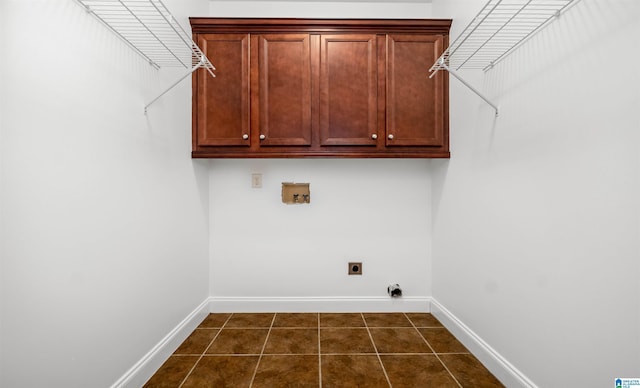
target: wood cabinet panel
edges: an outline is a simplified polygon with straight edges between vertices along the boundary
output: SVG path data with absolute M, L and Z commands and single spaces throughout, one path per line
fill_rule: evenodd
M 252 74 L 256 73 L 259 80 L 259 99 L 254 102 L 254 106 L 259 106 L 259 137 L 261 146 L 307 146 L 311 144 L 311 78 L 310 55 L 310 38 L 308 34 L 265 34 L 254 37 L 258 47 L 258 58 L 251 66 L 259 66 Z
M 364 145 L 375 146 L 376 142 L 371 136 L 377 132 L 377 61 L 376 34 L 321 35 L 320 78 L 320 125 L 321 145 Z
M 197 145 L 204 146 L 250 146 L 249 106 L 249 34 L 205 34 L 198 37 L 198 43 L 208 58 L 215 59 L 216 73 L 215 78 L 209 76 L 203 70 L 196 75 L 196 116 L 194 122 L 194 136 L 197 140 Z
M 448 78 L 442 71 L 432 79 L 428 79 L 428 69 L 448 44 L 449 20 L 421 19 L 403 20 L 281 19 L 191 18 L 193 37 L 216 67 L 216 79 L 202 69 L 195 72 L 193 78 L 193 158 L 279 158 L 320 157 L 379 158 L 449 158 L 448 93 Z
M 387 101 L 386 146 L 442 146 L 445 140 L 444 135 L 444 72 L 439 72 L 434 78 L 429 78 L 424 70 L 429 68 L 441 54 L 443 50 L 443 37 L 439 35 L 388 35 L 387 92 Z

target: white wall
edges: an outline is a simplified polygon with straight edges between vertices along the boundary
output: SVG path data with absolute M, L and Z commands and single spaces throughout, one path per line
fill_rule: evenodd
M 11 0 L 2 2 L 3 40 L 0 100 L 2 113 L 1 186 L 2 300 L 1 387 L 105 387 L 113 383 L 208 297 L 208 164 L 190 159 L 190 82 L 182 83 L 143 115 L 143 104 L 185 71 L 155 70 L 72 0 L 35 1 Z M 176 1 L 166 2 L 178 15 L 205 14 L 209 5 L 204 1 Z M 179 19 L 188 27 L 185 17 Z
M 333 160 L 214 160 L 211 171 L 211 269 L 212 293 L 213 297 L 278 298 L 288 297 L 309 298 L 317 297 L 340 298 L 386 297 L 386 286 L 398 282 L 407 297 L 426 297 L 431 295 L 430 274 L 430 184 L 426 160 Z M 281 182 L 311 183 L 311 203 L 307 205 L 288 205 L 281 202 Z M 347 276 L 348 261 L 363 261 L 363 276 Z M 251 188 L 251 172 L 263 173 L 263 189 Z M 306 308 L 318 308 L 307 303 Z M 332 308 L 341 308 L 336 302 Z
M 640 80 L 637 69 L 640 28 L 640 3 L 634 0 L 606 2 L 583 0 L 485 76 L 472 70 L 463 73 L 502 106 L 499 117 L 494 120 L 492 109 L 453 78 L 451 82 L 451 160 L 433 162 L 433 296 L 539 387 L 583 386 L 594 387 L 612 386 L 615 377 L 640 376 L 640 291 L 639 287 L 640 153 Z M 474 14 L 484 1 L 436 0 L 433 5 L 436 17 L 454 17 L 454 26 L 465 25 L 470 8 Z
M 0 60 L 0 282 L 4 279 L 4 260 L 3 237 L 4 224 L 2 221 L 4 217 L 3 211 L 4 207 L 2 206 L 4 189 L 3 178 L 3 162 L 2 151 L 3 147 L 4 107 L 4 93 L 1 92 L 4 88 L 4 60 Z M 0 52 L 4 52 L 5 44 L 4 42 L 7 37 L 5 29 L 6 24 L 5 19 L 6 14 L 4 1 L 0 1 Z M 3 338 L 5 336 L 3 328 L 4 324 L 2 304 L 4 300 L 3 292 L 3 288 L 0 283 L 0 346 L 4 343 Z M 0 382 L 4 373 L 4 369 L 2 365 L 2 359 L 0 356 Z
M 310 303 L 298 304 L 292 302 L 245 304 L 235 299 L 233 305 L 220 305 L 222 309 L 234 308 L 273 308 L 293 310 L 327 308 L 339 309 L 378 308 L 401 309 L 409 306 L 392 304 L 386 294 L 386 287 L 392 282 L 401 284 L 407 298 L 425 298 L 431 296 L 430 273 L 430 179 L 425 160 L 333 160 L 214 160 L 211 171 L 211 295 L 218 299 L 237 298 L 278 300 L 282 298 L 300 298 Z M 274 1 L 211 1 L 210 16 L 221 17 L 380 18 L 429 18 L 431 10 L 431 1 L 386 2 Z M 286 181 L 311 182 L 311 205 L 288 206 L 281 203 L 281 183 Z M 347 276 L 348 261 L 363 261 L 363 276 Z M 264 189 L 251 189 L 251 172 L 264 172 Z M 327 305 L 311 303 L 314 298 L 328 298 L 332 301 Z M 366 304 L 366 298 L 381 298 L 382 304 Z M 351 304 L 341 305 L 339 299 L 355 301 Z
M 0 2 L 0 86 L 0 385 L 14 387 L 51 386 L 107 386 L 116 380 L 207 297 L 356 297 L 381 296 L 389 281 L 399 281 L 408 296 L 433 296 L 539 386 L 608 386 L 616 376 L 640 376 L 639 205 L 640 190 L 638 64 L 637 38 L 640 34 L 639 2 L 585 0 L 487 75 L 470 72 L 467 76 L 501 103 L 501 116 L 494 121 L 491 109 L 456 81 L 451 81 L 451 161 L 383 160 L 218 160 L 211 162 L 190 160 L 190 84 L 185 81 L 142 115 L 142 105 L 182 72 L 155 71 L 72 1 L 9 0 Z M 387 18 L 454 17 L 454 32 L 483 4 L 483 0 L 435 0 L 431 2 L 266 2 L 174 0 L 166 3 L 187 27 L 185 16 L 208 16 L 265 17 Z M 312 205 L 287 206 L 280 203 L 280 182 L 290 180 L 311 182 Z M 365 276 L 346 277 L 346 261 L 362 259 Z M 250 189 L 250 172 L 264 173 L 264 188 Z M 357 206 L 343 199 L 366 194 Z
M 419 18 L 427 18 L 431 13 L 431 0 L 381 1 L 364 1 L 360 0 L 348 1 L 326 1 L 321 0 L 313 1 L 305 1 L 286 0 L 280 1 L 258 0 L 249 1 L 241 0 L 228 0 L 224 1 L 212 0 L 210 4 L 210 16 L 215 17 L 280 17 L 303 18 Z

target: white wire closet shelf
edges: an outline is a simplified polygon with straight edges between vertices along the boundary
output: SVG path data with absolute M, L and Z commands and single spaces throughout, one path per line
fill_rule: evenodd
M 456 72 L 461 69 L 481 69 L 486 72 L 505 58 L 537 32 L 580 0 L 489 0 L 471 22 L 430 68 L 431 78 L 440 70 L 446 70 L 481 97 L 495 109 L 498 115 L 498 107 L 461 78 Z
M 173 16 L 161 0 L 77 0 L 87 11 L 92 14 L 157 69 L 164 67 L 182 67 L 189 70 L 185 75 L 145 106 L 145 114 L 147 108 L 183 80 L 199 68 L 204 68 L 214 77 L 214 66 Z

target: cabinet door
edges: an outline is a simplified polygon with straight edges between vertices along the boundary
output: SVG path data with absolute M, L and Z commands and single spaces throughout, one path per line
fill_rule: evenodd
M 361 145 L 376 146 L 375 136 L 377 127 L 377 67 L 376 34 L 336 34 L 336 35 L 321 35 L 320 80 L 320 142 L 322 146 L 345 145 Z
M 443 51 L 443 35 L 388 35 L 387 76 L 387 106 L 386 127 L 387 133 L 386 146 L 442 146 L 444 142 L 444 103 L 445 99 L 444 82 L 445 71 L 438 72 L 434 78 L 428 78 L 428 70 Z
M 249 34 L 203 34 L 198 36 L 198 44 L 216 68 L 215 72 L 216 78 L 211 77 L 205 70 L 199 70 L 196 80 L 197 96 L 198 101 L 195 134 L 197 146 L 249 146 L 251 141 L 249 123 Z
M 310 42 L 308 34 L 264 34 L 256 37 L 258 44 L 258 64 L 259 90 L 259 108 L 260 146 L 306 146 L 311 144 L 311 79 L 310 56 Z M 252 63 L 254 69 L 257 63 Z

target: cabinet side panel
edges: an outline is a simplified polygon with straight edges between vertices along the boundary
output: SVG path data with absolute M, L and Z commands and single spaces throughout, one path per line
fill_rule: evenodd
M 427 70 L 435 61 L 443 50 L 443 37 L 439 35 L 389 35 L 388 40 L 389 52 L 387 85 L 388 89 L 387 110 L 387 135 L 387 146 L 444 146 L 443 126 L 444 121 L 444 93 L 443 72 L 439 72 L 436 76 L 430 79 Z
M 309 34 L 273 34 L 259 36 L 259 49 L 260 127 L 260 134 L 266 137 L 261 142 L 261 146 L 280 145 L 311 145 L 311 76 Z
M 200 71 L 198 77 L 198 94 L 199 102 L 196 129 L 198 146 L 250 146 L 249 125 L 249 85 L 248 34 L 205 34 L 200 36 L 199 43 L 205 53 L 216 66 L 216 78 L 208 76 L 206 72 Z
M 321 41 L 320 121 L 322 145 L 363 145 L 376 146 L 376 141 L 370 137 L 377 132 L 377 60 L 376 35 L 366 35 L 352 34 L 350 35 L 322 35 Z

